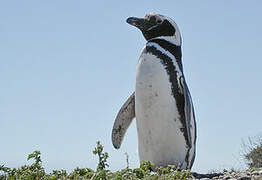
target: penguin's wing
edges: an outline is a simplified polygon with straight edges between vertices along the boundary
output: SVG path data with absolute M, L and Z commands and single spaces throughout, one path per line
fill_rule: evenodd
M 195 118 L 193 105 L 191 96 L 187 85 L 183 76 L 180 78 L 180 82 L 182 86 L 184 97 L 184 106 L 185 118 L 187 134 L 189 144 L 190 148 L 193 144 L 191 143 L 195 143 L 196 136 L 195 123 Z
M 115 120 L 112 132 L 112 142 L 115 148 L 118 149 L 119 149 L 121 145 L 125 134 L 132 121 L 135 117 L 135 91 L 127 100 L 121 108 L 117 115 L 116 119 Z

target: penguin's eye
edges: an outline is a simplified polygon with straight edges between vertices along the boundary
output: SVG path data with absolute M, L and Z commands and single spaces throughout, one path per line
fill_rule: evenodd
M 158 23 L 158 24 L 162 22 L 162 20 L 157 16 L 151 16 L 149 19 L 150 22 L 154 23 Z
M 155 16 L 151 16 L 149 20 L 151 22 L 156 22 L 156 17 Z

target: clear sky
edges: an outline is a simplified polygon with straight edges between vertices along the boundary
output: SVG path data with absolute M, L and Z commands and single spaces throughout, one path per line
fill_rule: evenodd
M 202 1 L 141 1 L 137 0 L 127 1 L 50 0 L 42 1 L 28 0 L 20 1 L 0 1 L 0 132 L 1 136 L 0 163 L 8 166 L 15 167 L 26 162 L 27 155 L 35 150 L 41 150 L 44 165 L 48 170 L 55 169 L 62 169 L 71 170 L 76 167 L 85 167 L 96 168 L 97 158 L 91 153 L 99 139 L 110 156 L 109 161 L 111 170 L 118 170 L 126 167 L 125 152 L 129 154 L 130 167 L 138 167 L 137 140 L 135 121 L 131 126 L 120 150 L 114 150 L 111 141 L 111 132 L 115 116 L 123 103 L 134 90 L 135 86 L 135 73 L 137 60 L 145 43 L 144 39 L 139 31 L 125 22 L 126 18 L 131 16 L 143 17 L 146 13 L 154 12 L 169 16 L 176 21 L 181 30 L 183 41 L 183 62 L 186 79 L 194 102 L 197 121 L 198 133 L 196 162 L 193 167 L 193 171 L 206 172 L 213 169 L 230 168 L 243 168 L 244 164 L 241 158 L 241 141 L 246 138 L 261 133 L 262 121 L 261 117 L 262 95 L 262 53 L 262 20 L 262 1 L 257 0 L 245 1 L 238 0 Z

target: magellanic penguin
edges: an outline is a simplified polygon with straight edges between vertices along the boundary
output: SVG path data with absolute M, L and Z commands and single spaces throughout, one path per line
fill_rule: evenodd
M 171 19 L 163 15 L 153 14 L 148 14 L 143 18 L 131 17 L 127 19 L 127 23 L 136 27 L 142 32 L 144 37 L 148 41 L 143 49 L 136 68 L 136 87 L 135 91 L 124 104 L 120 110 L 115 120 L 112 133 L 112 140 L 113 144 L 116 149 L 120 148 L 121 143 L 128 128 L 134 118 L 136 117 L 138 137 L 138 144 L 140 163 L 144 161 L 149 161 L 153 163 L 158 167 L 166 167 L 169 165 L 174 165 L 182 169 L 191 169 L 195 158 L 196 136 L 196 125 L 193 105 L 190 93 L 185 80 L 182 63 L 181 43 L 182 43 L 180 32 L 175 22 Z

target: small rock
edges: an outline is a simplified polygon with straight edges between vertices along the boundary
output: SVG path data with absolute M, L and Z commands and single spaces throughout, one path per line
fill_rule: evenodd
M 261 180 L 262 178 L 261 176 L 252 176 L 252 180 Z
M 232 172 L 231 175 L 234 176 L 238 173 L 235 172 Z
M 251 173 L 252 177 L 254 175 L 259 175 L 259 172 L 255 171 Z
M 231 176 L 227 175 L 228 176 L 223 177 L 223 180 L 227 180 L 231 179 Z
M 251 177 L 247 176 L 243 176 L 237 179 L 238 180 L 251 180 Z

